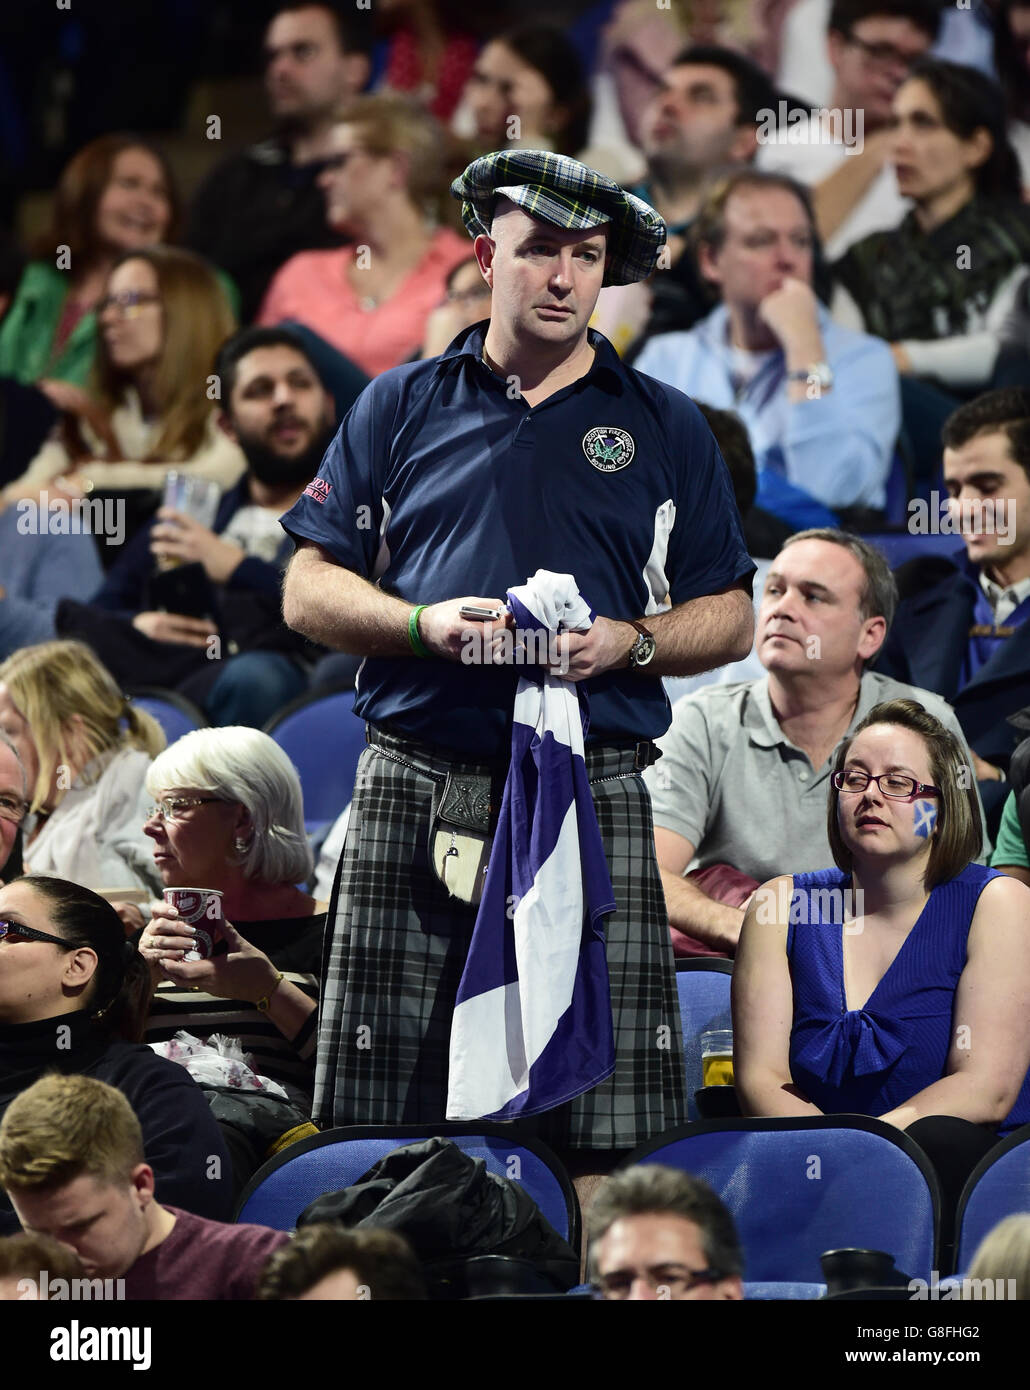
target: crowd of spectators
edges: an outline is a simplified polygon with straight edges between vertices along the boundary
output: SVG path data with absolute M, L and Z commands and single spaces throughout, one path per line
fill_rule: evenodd
M 906 1131 L 926 1152 L 943 1190 L 942 1249 L 950 1247 L 961 1185 L 999 1138 L 1030 1119 L 1030 856 L 1024 737 L 1030 686 L 1030 0 L 950 7 L 933 0 L 762 0 L 701 6 L 621 0 L 561 5 L 547 17 L 437 0 L 352 7 L 283 0 L 263 30 L 264 139 L 220 153 L 185 181 L 167 151 L 175 132 L 93 129 L 54 180 L 41 229 L 0 246 L 0 1190 L 0 1299 L 24 1276 L 123 1279 L 129 1297 L 291 1300 L 426 1298 L 425 1270 L 401 1234 L 312 1223 L 294 1237 L 230 1220 L 240 1190 L 275 1146 L 314 1134 L 319 1007 L 334 968 L 326 917 L 350 808 L 327 833 L 318 874 L 297 769 L 263 728 L 298 696 L 360 682 L 355 649 L 331 650 L 283 619 L 284 576 L 296 542 L 279 520 L 301 501 L 329 495 L 320 466 L 341 421 L 384 374 L 470 343 L 499 300 L 493 269 L 473 251 L 448 188 L 470 161 L 496 151 L 552 151 L 581 161 L 657 211 L 666 226 L 653 272 L 634 283 L 605 285 L 590 322 L 627 366 L 696 402 L 725 462 L 755 574 L 756 641 L 741 662 L 666 680 L 670 719 L 646 783 L 673 954 L 732 960 L 737 1106 L 751 1116 L 866 1113 Z M 688 1174 L 641 1165 L 589 1189 L 589 1279 L 603 1298 L 743 1298 L 746 1256 L 720 1197 Z M 161 893 L 198 886 L 220 895 L 224 922 L 215 954 L 195 960 L 195 929 Z M 172 742 L 127 692 L 148 685 L 186 697 L 210 724 Z M 971 1271 L 1028 1284 L 1027 1217 L 1004 1224 Z M 856 881 L 867 898 L 857 937 L 807 904 Z M 206 522 L 173 499 L 170 475 L 210 481 L 218 499 Z M 391 499 L 382 496 L 383 524 L 359 542 L 389 559 Z M 765 905 L 803 900 L 822 937 Z M 244 1073 L 253 1105 L 242 1118 L 225 1095 Z M 954 1041 L 953 1017 L 975 1027 L 973 1051 Z

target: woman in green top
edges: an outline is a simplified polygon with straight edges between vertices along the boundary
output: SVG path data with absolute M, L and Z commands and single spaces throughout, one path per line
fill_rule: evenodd
M 77 153 L 63 171 L 55 192 L 51 228 L 35 242 L 36 258 L 26 266 L 10 309 L 0 326 L 0 373 L 26 383 L 40 382 L 59 408 L 74 408 L 78 394 L 51 382 L 85 387 L 94 358 L 97 332 L 95 310 L 113 265 L 120 255 L 173 239 L 179 210 L 171 172 L 162 154 L 137 136 L 111 133 L 94 140 Z

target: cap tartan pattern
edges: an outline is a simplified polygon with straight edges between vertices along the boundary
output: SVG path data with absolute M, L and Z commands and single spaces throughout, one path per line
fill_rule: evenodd
M 606 221 L 611 225 L 604 285 L 618 285 L 643 280 L 654 271 L 658 254 L 666 239 L 666 226 L 660 215 L 647 203 L 620 188 L 615 182 L 573 159 L 547 151 L 515 150 L 491 153 L 474 160 L 451 186 L 451 194 L 462 201 L 461 218 L 470 235 L 488 234 L 496 196 L 506 196 L 535 218 L 566 230 L 588 230 Z

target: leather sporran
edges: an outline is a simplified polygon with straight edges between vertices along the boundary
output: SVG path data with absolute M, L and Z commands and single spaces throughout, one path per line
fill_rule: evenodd
M 474 907 L 480 902 L 492 845 L 495 820 L 493 816 L 492 780 L 489 775 L 449 772 L 441 786 L 434 791 L 429 840 L 429 853 L 434 872 L 451 896 Z M 495 804 L 501 801 L 498 793 Z

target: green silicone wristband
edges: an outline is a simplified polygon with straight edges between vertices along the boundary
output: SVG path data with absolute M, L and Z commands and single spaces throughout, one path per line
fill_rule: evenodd
M 409 616 L 408 625 L 408 632 L 409 642 L 414 653 L 421 658 L 427 658 L 432 654 L 421 639 L 418 629 L 418 619 L 427 606 L 423 604 L 413 609 Z

